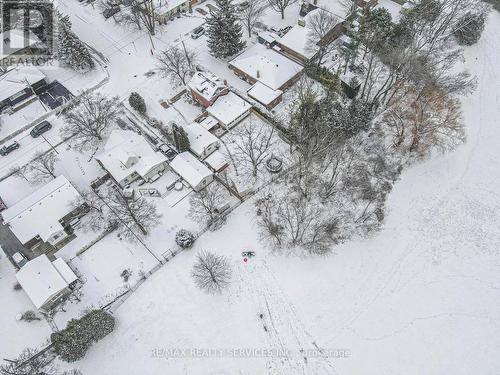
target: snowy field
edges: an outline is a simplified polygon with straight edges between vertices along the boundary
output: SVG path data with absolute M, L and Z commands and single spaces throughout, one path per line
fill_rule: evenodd
M 274 254 L 260 243 L 253 221 L 253 207 L 251 201 L 235 211 L 221 230 L 204 234 L 192 250 L 181 254 L 147 281 L 116 313 L 118 329 L 92 348 L 78 366 L 86 373 L 209 374 L 293 374 L 298 373 L 321 374 L 399 374 L 495 374 L 500 367 L 500 342 L 499 259 L 500 237 L 497 224 L 500 220 L 498 150 L 500 108 L 498 98 L 500 15 L 492 14 L 481 41 L 466 51 L 466 65 L 478 78 L 478 90 L 463 101 L 468 134 L 468 143 L 446 156 L 437 156 L 405 171 L 390 196 L 384 229 L 372 238 L 340 245 L 328 258 L 300 258 L 290 254 Z M 189 274 L 197 250 L 210 250 L 227 255 L 233 264 L 233 284 L 222 296 L 207 296 L 195 287 Z M 166 349 L 225 349 L 242 348 L 278 348 L 290 350 L 288 358 L 163 358 Z M 346 349 L 349 356 L 345 358 L 316 358 L 307 350 L 317 348 L 329 351 Z M 248 263 L 243 263 L 239 252 L 251 249 L 258 255 Z

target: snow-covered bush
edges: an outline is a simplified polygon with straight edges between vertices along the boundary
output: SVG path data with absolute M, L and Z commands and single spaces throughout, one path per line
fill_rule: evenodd
M 144 100 L 141 95 L 136 92 L 132 92 L 129 97 L 129 103 L 131 107 L 139 113 L 141 114 L 145 114 L 146 112 L 146 104 Z
M 196 239 L 193 233 L 184 229 L 180 229 L 176 234 L 175 239 L 177 245 L 184 249 L 187 248 L 191 247 L 194 243 Z
M 16 282 L 15 284 L 14 282 L 13 289 L 16 291 L 22 290 L 22 287 L 19 282 Z
M 51 338 L 56 353 L 66 362 L 74 362 L 84 357 L 87 350 L 93 342 L 97 342 L 113 331 L 115 324 L 115 318 L 109 313 L 103 310 L 92 310 L 79 319 L 73 319 L 69 321 L 65 329 L 58 332 L 52 333 Z
M 31 310 L 26 310 L 21 316 L 21 320 L 28 322 L 31 322 L 36 320 L 40 320 L 40 319 L 35 312 Z

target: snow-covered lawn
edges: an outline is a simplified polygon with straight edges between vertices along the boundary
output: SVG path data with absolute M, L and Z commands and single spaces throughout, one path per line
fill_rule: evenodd
M 50 327 L 44 319 L 31 322 L 17 321 L 16 316 L 28 310 L 36 310 L 32 302 L 23 290 L 14 290 L 13 287 L 17 281 L 15 277 L 16 271 L 3 252 L 0 258 L 0 298 L 2 309 L 0 316 L 0 354 L 1 358 L 14 359 L 25 346 L 37 347 L 44 343 L 51 333 Z
M 468 142 L 453 153 L 436 157 L 405 170 L 390 196 L 384 229 L 372 238 L 350 242 L 335 248 L 333 254 L 327 257 L 302 259 L 292 255 L 275 254 L 260 241 L 254 223 L 254 208 L 250 201 L 235 211 L 221 230 L 204 234 L 191 250 L 181 253 L 151 278 L 115 312 L 118 322 L 117 330 L 89 350 L 85 359 L 77 364 L 85 372 L 99 374 L 114 373 L 265 374 L 325 373 L 372 374 L 445 374 L 496 373 L 500 367 L 499 266 L 500 237 L 497 225 L 500 220 L 498 150 L 500 108 L 498 104 L 499 50 L 500 15 L 493 14 L 480 42 L 466 51 L 467 67 L 478 76 L 479 88 L 472 96 L 464 99 L 464 118 L 467 125 Z M 209 296 L 196 289 L 189 275 L 196 252 L 202 249 L 225 254 L 233 265 L 233 283 L 221 296 Z M 164 349 L 192 349 L 273 348 L 290 350 L 289 358 L 205 358 L 165 358 L 153 358 L 154 352 L 161 357 Z M 348 349 L 348 358 L 317 359 L 297 352 L 318 347 L 332 350 Z M 242 263 L 242 250 L 255 250 L 257 255 L 247 263 Z

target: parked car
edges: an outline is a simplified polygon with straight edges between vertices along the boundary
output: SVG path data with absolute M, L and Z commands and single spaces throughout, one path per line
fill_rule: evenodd
M 102 13 L 105 19 L 108 19 L 113 16 L 119 12 L 120 12 L 120 7 L 118 6 L 114 6 L 109 8 L 104 9 L 104 10 Z
M 173 149 L 166 144 L 163 144 L 158 147 L 158 150 L 164 154 L 170 161 L 174 159 L 177 154 Z
M 26 264 L 28 260 L 27 259 L 25 255 L 19 252 L 17 252 L 12 255 L 12 258 L 19 268 L 20 268 Z
M 80 218 L 76 218 L 72 219 L 69 223 L 69 224 L 72 228 L 76 228 L 80 225 L 81 221 Z
M 191 36 L 193 39 L 197 39 L 202 36 L 205 32 L 205 30 L 203 26 L 199 26 L 192 31 Z
M 11 152 L 19 148 L 20 146 L 18 142 L 16 141 L 14 141 L 14 142 L 8 145 L 3 146 L 0 150 L 0 154 L 3 156 L 5 156 L 9 154 Z
M 203 9 L 204 8 L 199 7 L 195 9 L 197 10 L 196 11 L 203 15 L 207 15 L 209 13 Z
M 34 127 L 31 131 L 30 134 L 33 138 L 37 138 L 37 137 L 46 132 L 52 128 L 52 126 L 48 121 L 44 121 Z

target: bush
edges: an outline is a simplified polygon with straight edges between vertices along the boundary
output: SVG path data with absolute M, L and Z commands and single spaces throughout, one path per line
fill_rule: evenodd
M 146 112 L 146 105 L 144 99 L 138 93 L 134 92 L 133 91 L 130 95 L 129 99 L 129 103 L 132 108 L 141 114 L 145 114 Z
M 29 322 L 37 320 L 41 320 L 36 314 L 34 311 L 30 310 L 28 310 L 21 315 L 21 320 L 23 320 L 27 322 Z
M 457 40 L 458 44 L 468 46 L 472 45 L 478 42 L 484 29 L 485 25 L 485 15 L 482 13 L 475 14 L 469 12 L 462 17 L 458 24 L 458 27 L 454 34 Z
M 124 269 L 121 273 L 120 275 L 124 281 L 125 282 L 127 282 L 131 276 L 132 275 L 132 271 L 129 269 Z
M 100 340 L 113 331 L 115 324 L 115 318 L 109 313 L 103 310 L 92 310 L 79 319 L 73 319 L 69 321 L 65 329 L 51 334 L 51 340 L 54 345 L 55 352 L 66 362 L 74 362 L 84 357 L 86 352 L 92 343 Z
M 13 289 L 16 291 L 18 291 L 22 289 L 22 285 L 21 287 L 20 283 L 16 282 L 15 284 L 14 282 Z
M 184 229 L 180 229 L 176 234 L 175 239 L 177 245 L 184 249 L 187 248 L 191 247 L 194 243 L 196 239 L 196 238 L 193 233 Z

